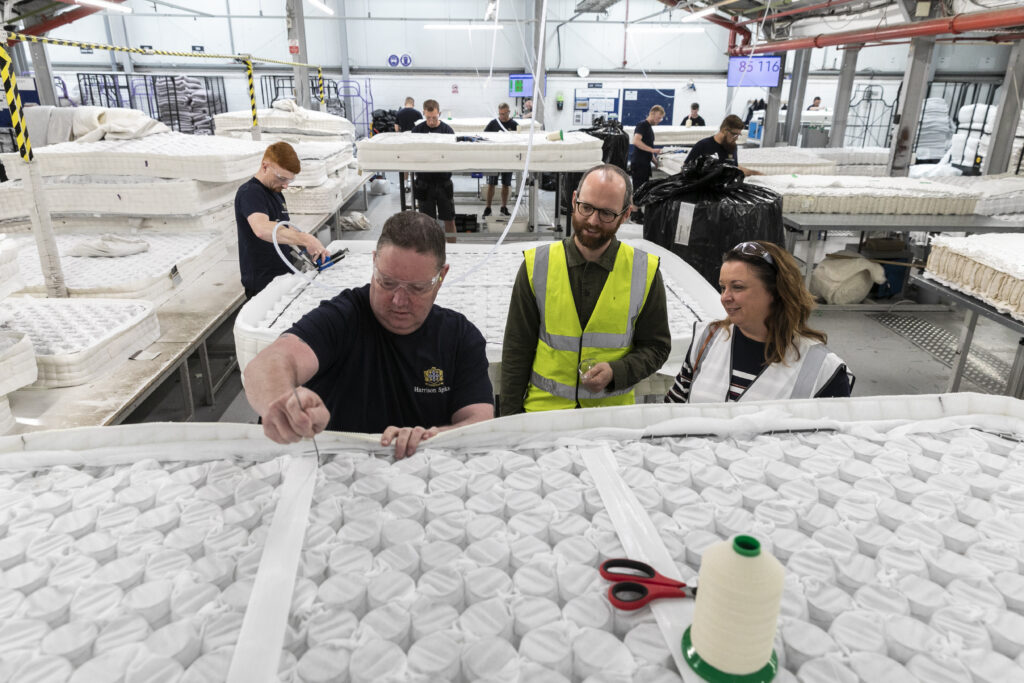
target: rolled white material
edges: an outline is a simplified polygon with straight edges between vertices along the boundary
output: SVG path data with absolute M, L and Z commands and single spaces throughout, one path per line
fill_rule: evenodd
M 462 556 L 463 552 L 461 548 L 455 544 L 444 541 L 435 541 L 426 544 L 420 548 L 420 569 L 423 574 L 443 566 L 447 566 L 458 558 Z
M 406 574 L 393 570 L 388 570 L 372 578 L 367 585 L 367 605 L 370 610 L 374 610 L 388 604 L 397 604 L 407 606 L 413 602 L 416 585 L 414 580 Z
M 366 604 L 367 580 L 364 574 L 335 574 L 327 580 L 318 588 L 318 600 L 335 609 L 348 610 L 360 618 L 366 613 Z
M 665 639 L 656 623 L 645 623 L 637 626 L 627 633 L 623 641 L 638 663 L 645 662 L 667 668 L 674 666 L 671 655 L 666 648 Z
M 85 662 L 92 655 L 93 645 L 98 634 L 98 629 L 94 624 L 83 622 L 71 622 L 52 631 L 45 636 L 41 643 L 41 650 L 44 654 L 64 658 L 76 668 Z
M 585 627 L 573 640 L 574 680 L 581 680 L 595 674 L 630 675 L 635 666 L 634 656 L 623 643 L 610 633 Z
M 763 668 L 770 660 L 782 595 L 784 571 L 781 564 L 769 554 L 760 550 L 760 545 L 754 538 L 741 536 L 731 541 L 717 544 L 704 552 L 698 583 L 700 587 L 696 599 L 693 624 L 690 631 L 694 648 L 701 659 L 714 668 L 735 675 L 750 674 Z
M 411 626 L 411 619 L 408 609 L 403 605 L 396 603 L 389 603 L 369 612 L 360 620 L 360 629 L 367 633 L 396 644 L 404 651 L 408 650 Z
M 450 513 L 431 519 L 425 527 L 425 540 L 429 542 L 436 541 L 443 541 L 452 543 L 461 547 L 465 545 L 466 538 L 465 527 L 469 520 L 473 518 L 474 513 L 468 510 L 463 510 Z
M 530 632 L 541 627 L 561 620 L 561 611 L 556 603 L 546 598 L 531 596 L 520 596 L 514 599 L 511 606 L 514 618 L 514 628 L 515 638 L 517 642 Z
M 202 639 L 201 651 L 204 655 L 221 647 L 233 647 L 237 642 L 244 616 L 241 612 L 226 612 L 211 617 L 205 624 L 202 631 Z
M 388 548 L 377 555 L 375 562 L 378 567 L 385 570 L 394 570 L 408 575 L 414 580 L 418 579 L 420 575 L 421 558 L 417 547 L 410 543 L 406 542 Z
M 921 681 L 927 681 L 931 683 L 971 683 L 973 679 L 970 672 L 962 662 L 952 658 L 928 654 L 920 654 L 912 658 L 906 665 L 907 671 Z
M 403 680 L 407 667 L 406 655 L 400 647 L 389 641 L 381 639 L 372 639 L 353 652 L 351 656 L 349 670 L 351 683 L 372 683 L 383 680 Z
M 414 605 L 411 609 L 411 638 L 414 643 L 432 634 L 448 630 L 458 621 L 459 611 L 451 605 L 439 603 L 426 603 Z
M 514 631 L 514 621 L 508 604 L 505 600 L 498 598 L 493 598 L 470 606 L 459 616 L 458 627 L 463 633 L 472 635 L 477 638 L 496 636 L 511 642 Z
M 456 639 L 449 633 L 436 632 L 420 639 L 409 648 L 407 663 L 410 674 L 424 676 L 428 680 L 456 680 L 461 672 L 460 659 L 460 646 Z
M 844 665 L 840 659 L 833 657 L 823 657 L 808 661 L 801 666 L 798 671 L 798 680 L 802 683 L 857 683 L 861 680 L 858 675 Z
M 485 600 L 509 594 L 513 583 L 511 578 L 504 571 L 491 567 L 480 567 L 468 571 L 465 576 L 465 591 L 466 603 L 471 605 Z
M 364 547 L 351 545 L 340 545 L 331 551 L 328 561 L 328 573 L 332 576 L 339 574 L 361 574 L 369 571 L 373 563 L 373 554 Z
M 606 631 L 611 630 L 613 619 L 612 609 L 609 604 L 606 597 L 602 595 L 592 594 L 577 597 L 567 603 L 563 608 L 563 616 L 565 621 L 573 623 L 581 628 L 587 627 Z
M 169 625 L 151 634 L 145 642 L 146 647 L 153 653 L 159 656 L 168 657 L 175 660 L 187 669 L 200 655 L 202 642 L 200 635 L 194 626 L 186 621 L 180 621 Z
M 93 646 L 93 653 L 97 655 L 134 643 L 140 643 L 150 636 L 151 628 L 145 618 L 139 615 L 124 615 L 109 621 L 100 631 Z
M 420 577 L 417 590 L 420 596 L 432 602 L 449 605 L 461 612 L 465 604 L 465 590 L 463 577 L 454 567 L 446 566 L 426 572 Z
M 351 652 L 346 648 L 320 645 L 310 648 L 299 660 L 296 671 L 300 683 L 348 683 Z
M 14 664 L 5 662 L 0 671 L 0 675 L 11 675 L 10 680 L 20 683 L 50 683 L 54 681 L 66 681 L 73 675 L 73 666 L 68 661 L 61 657 L 50 655 L 33 657 L 16 668 Z
M 534 561 L 528 563 L 516 571 L 513 577 L 513 584 L 520 595 L 544 598 L 558 604 L 563 604 L 559 595 L 559 588 L 556 567 L 552 562 Z
M 571 562 L 560 566 L 557 570 L 557 580 L 560 604 L 565 604 L 578 597 L 590 593 L 600 593 L 602 585 L 600 575 L 594 566 Z
M 874 652 L 882 654 L 886 654 L 888 646 L 886 641 L 884 623 L 878 614 L 863 610 L 852 610 L 838 616 L 834 619 L 828 632 L 829 636 L 842 648 L 849 651 L 855 651 Z
M 806 662 L 838 651 L 838 647 L 829 635 L 817 627 L 809 623 L 796 621 L 790 621 L 783 624 L 780 630 L 784 644 L 786 664 L 789 668 L 799 670 Z

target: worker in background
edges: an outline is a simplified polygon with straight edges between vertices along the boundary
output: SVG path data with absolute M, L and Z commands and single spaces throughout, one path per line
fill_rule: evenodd
M 632 158 L 630 167 L 633 187 L 638 189 L 651 178 L 652 171 L 652 164 L 660 149 L 653 147 L 655 139 L 653 127 L 660 124 L 666 114 L 663 107 L 659 105 L 653 105 L 649 111 L 647 117 L 636 125 L 631 143 L 633 147 Z M 638 222 L 644 220 L 641 212 L 638 207 L 634 214 L 634 220 Z
M 385 222 L 373 256 L 373 271 L 369 285 L 341 292 L 304 316 L 261 353 L 245 369 L 245 391 L 250 404 L 261 415 L 265 434 L 276 443 L 292 443 L 327 429 L 382 434 L 381 446 L 394 445 L 396 459 L 411 455 L 419 444 L 443 430 L 493 418 L 493 398 L 483 336 L 463 314 L 433 305 L 447 271 L 444 236 L 436 221 L 419 212 L 407 211 L 393 215 Z
M 251 298 L 264 289 L 276 276 L 289 273 L 289 269 L 275 250 L 272 235 L 277 222 L 290 220 L 283 192 L 301 171 L 300 162 L 292 146 L 285 142 L 276 142 L 267 147 L 257 173 L 237 190 L 234 203 L 241 279 L 246 298 Z M 328 255 L 328 251 L 315 236 L 283 225 L 277 231 L 277 242 L 281 245 L 294 245 L 304 248 L 315 263 Z
M 532 98 L 527 98 L 523 103 L 523 107 L 522 111 L 521 118 L 532 118 L 533 110 L 533 105 Z
M 699 114 L 699 103 L 692 102 L 689 115 L 683 120 L 683 125 L 687 127 L 696 126 L 702 127 L 706 125 L 705 121 Z
M 720 273 L 721 300 L 727 316 L 724 320 L 695 324 L 691 344 L 674 385 L 665 397 L 665 402 L 688 402 L 692 403 L 850 396 L 851 382 L 844 362 L 826 347 L 827 335 L 807 325 L 814 301 L 792 256 L 785 250 L 770 242 L 752 241 L 738 244 L 726 254 Z
M 451 172 L 415 173 L 413 189 L 414 197 L 418 204 L 417 208 L 429 216 L 443 221 L 449 242 L 454 242 L 456 230 L 455 223 L 454 193 Z M 454 130 L 447 124 L 441 121 L 439 104 L 436 100 L 428 99 L 423 103 L 425 120 L 412 128 L 412 133 L 419 134 L 440 133 L 454 135 Z
M 415 102 L 413 97 L 406 97 L 404 107 L 398 111 L 396 115 L 395 132 L 400 132 L 411 131 L 423 116 L 415 107 Z
M 511 132 L 518 130 L 518 123 L 511 116 L 511 111 L 508 103 L 501 103 L 498 108 L 498 118 L 490 120 L 483 132 Z M 510 215 L 507 205 L 512 177 L 512 172 L 504 172 L 500 174 L 502 184 L 500 213 L 504 216 Z M 485 218 L 492 214 L 492 203 L 495 187 L 498 181 L 498 175 L 487 176 L 486 205 L 483 214 Z
M 572 237 L 527 250 L 513 288 L 503 343 L 501 374 L 500 415 L 531 411 L 634 404 L 634 385 L 660 368 L 669 356 L 671 345 L 666 298 L 658 257 L 616 239 L 617 229 L 630 215 L 632 188 L 628 175 L 616 166 L 604 163 L 585 172 L 573 196 Z
M 807 108 L 808 111 L 818 111 L 821 107 L 821 97 L 814 97 L 812 103 Z
M 728 115 L 721 123 L 719 131 L 714 135 L 696 142 L 683 163 L 688 164 L 702 156 L 712 156 L 727 164 L 736 166 L 747 175 L 761 175 L 760 172 L 739 166 L 738 162 L 737 141 L 744 131 L 743 122 L 737 115 Z

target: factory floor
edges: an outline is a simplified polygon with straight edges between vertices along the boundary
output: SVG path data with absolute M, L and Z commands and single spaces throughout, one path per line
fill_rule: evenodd
M 930 394 L 945 392 L 952 370 L 936 356 L 949 358 L 952 344 L 959 338 L 963 326 L 964 310 L 953 307 L 941 311 L 929 306 L 915 310 L 914 291 L 911 287 L 905 299 L 880 301 L 883 310 L 860 311 L 819 309 L 812 314 L 811 326 L 828 333 L 828 346 L 845 360 L 856 377 L 853 396 Z M 959 390 L 998 394 L 1021 340 L 1010 330 L 984 318 L 979 318 L 971 351 L 972 376 L 976 381 L 964 380 Z M 245 399 L 236 369 L 218 394 L 215 406 L 196 406 L 195 421 L 256 422 L 256 415 Z M 180 420 L 182 411 L 180 392 L 168 385 L 139 410 L 132 421 Z M 400 207 L 397 174 L 388 173 L 391 193 L 369 197 L 369 208 L 364 213 L 374 226 L 379 226 Z M 478 188 L 476 179 L 455 176 L 456 212 L 482 214 L 484 203 L 473 198 Z M 540 191 L 538 216 L 542 223 L 551 224 L 554 213 L 554 192 Z M 345 233 L 344 239 L 377 240 L 380 227 L 369 231 Z M 912 338 L 932 350 L 927 350 L 893 329 L 893 325 L 913 328 Z M 500 186 L 492 206 L 496 215 L 500 204 Z M 513 239 L 534 239 L 529 234 L 512 232 Z M 228 325 L 222 345 L 231 344 Z M 639 234 L 639 225 L 622 230 Z M 522 211 L 526 213 L 526 197 L 524 192 Z M 552 236 L 552 231 L 546 230 L 537 234 Z M 513 192 L 509 202 L 511 208 L 516 198 Z

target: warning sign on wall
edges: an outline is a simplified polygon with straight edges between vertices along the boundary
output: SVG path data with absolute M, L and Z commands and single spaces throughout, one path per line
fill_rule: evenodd
M 288 47 L 289 53 L 294 55 L 299 53 L 299 41 L 296 39 L 289 39 L 288 43 Z

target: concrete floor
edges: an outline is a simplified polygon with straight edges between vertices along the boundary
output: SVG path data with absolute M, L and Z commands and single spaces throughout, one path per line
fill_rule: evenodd
M 828 333 L 829 347 L 845 360 L 856 377 L 854 396 L 885 395 L 911 395 L 945 392 L 952 370 L 926 351 L 872 317 L 875 312 L 840 311 L 823 308 L 812 314 L 811 326 Z M 195 419 L 201 421 L 255 422 L 256 416 L 245 399 L 239 380 L 235 377 L 227 382 L 218 396 L 217 405 L 210 408 L 198 407 Z M 987 351 L 1010 366 L 1020 341 L 1013 331 L 980 317 L 971 351 Z M 916 316 L 959 338 L 965 313 L 956 307 L 943 311 L 915 312 L 912 301 L 897 301 L 889 308 L 892 312 Z M 388 173 L 391 192 L 385 195 L 370 196 L 368 209 L 363 212 L 374 226 L 381 226 L 388 217 L 400 209 L 397 174 Z M 158 403 L 144 420 L 180 419 L 181 405 L 177 392 L 168 392 L 166 400 Z M 539 216 L 543 224 L 553 224 L 554 193 L 539 191 Z M 484 205 L 482 201 L 457 195 L 457 213 L 482 213 Z M 455 176 L 456 193 L 475 193 L 478 187 L 475 179 Z M 376 241 L 380 231 L 378 227 L 370 231 L 345 233 L 343 239 Z M 986 391 L 965 380 L 960 391 Z M 500 204 L 499 187 L 493 205 L 495 215 Z M 636 234 L 640 226 L 622 227 Z M 521 209 L 525 214 L 527 206 L 525 192 Z M 519 233 L 513 237 L 533 239 L 530 235 Z M 541 235 L 553 236 L 552 230 L 542 230 Z M 510 210 L 515 201 L 514 192 L 510 198 Z

